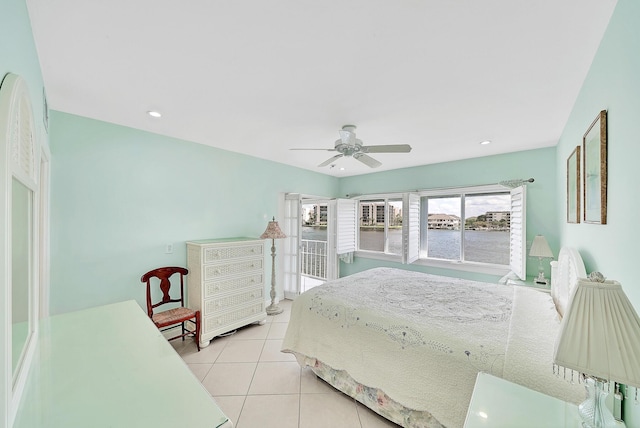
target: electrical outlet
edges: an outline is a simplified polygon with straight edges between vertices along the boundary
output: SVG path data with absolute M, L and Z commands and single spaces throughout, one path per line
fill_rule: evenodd
M 173 252 L 173 244 L 169 243 L 170 244 L 166 244 L 165 251 L 166 254 L 172 254 Z

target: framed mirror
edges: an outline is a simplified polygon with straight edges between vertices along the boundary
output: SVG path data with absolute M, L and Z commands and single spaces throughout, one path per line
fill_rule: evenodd
M 12 382 L 15 386 L 19 368 L 24 358 L 27 342 L 33 332 L 33 326 L 30 322 L 31 318 L 30 314 L 32 294 L 33 251 L 31 242 L 33 234 L 33 191 L 14 177 L 12 177 L 12 185 L 11 246 L 11 295 L 12 351 L 11 355 L 12 363 Z
M 38 331 L 37 327 L 38 281 L 36 273 L 36 252 L 38 248 L 36 221 L 37 215 L 38 175 L 35 124 L 28 90 L 24 79 L 17 75 L 10 73 L 4 76 L 0 85 L 0 154 L 0 197 L 6 201 L 2 215 L 8 221 L 0 223 L 0 235 L 4 236 L 6 252 L 2 261 L 7 287 L 7 299 L 2 307 L 3 313 L 7 314 L 6 320 L 10 323 L 3 328 L 4 348 L 9 360 L 7 369 L 11 371 L 3 375 L 3 387 L 9 394 L 3 406 L 8 410 L 10 426 L 15 417 L 26 382 L 30 364 L 35 353 Z

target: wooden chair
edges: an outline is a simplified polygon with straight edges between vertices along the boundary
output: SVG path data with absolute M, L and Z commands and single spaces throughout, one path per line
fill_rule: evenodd
M 181 323 L 182 334 L 167 339 L 170 341 L 179 338 L 184 339 L 185 336 L 193 335 L 195 339 L 198 351 L 200 351 L 200 328 L 201 320 L 200 311 L 187 308 L 184 303 L 184 276 L 188 274 L 188 269 L 180 267 L 162 267 L 150 271 L 144 274 L 141 278 L 141 282 L 146 282 L 146 298 L 148 315 L 161 332 L 176 327 Z M 176 298 L 172 299 L 169 294 L 171 287 L 170 277 L 177 273 L 180 277 L 180 298 Z M 157 278 L 162 292 L 162 299 L 156 303 L 152 303 L 151 278 Z M 161 305 L 180 303 L 180 307 L 175 307 L 162 311 L 153 311 Z M 195 323 L 195 330 L 189 330 L 185 325 L 186 322 L 191 320 Z

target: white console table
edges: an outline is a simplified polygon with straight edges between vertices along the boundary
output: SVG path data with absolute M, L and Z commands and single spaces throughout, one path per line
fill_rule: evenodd
M 514 428 L 538 428 L 543 427 L 566 428 L 577 428 L 581 426 L 577 406 L 508 381 L 485 373 L 479 373 L 477 377 L 471 400 L 465 421 L 464 428 Z
M 233 425 L 218 407 L 210 395 L 134 300 L 55 316 L 41 321 L 39 343 L 13 428 L 138 427 L 194 427 L 229 428 Z

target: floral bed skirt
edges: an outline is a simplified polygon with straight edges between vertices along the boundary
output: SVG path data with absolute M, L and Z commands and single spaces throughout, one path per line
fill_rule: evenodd
M 389 398 L 382 390 L 361 384 L 354 380 L 346 371 L 336 370 L 316 359 L 295 353 L 296 358 L 302 367 L 308 366 L 319 377 L 337 389 L 361 403 L 387 419 L 405 428 L 443 428 L 439 421 L 434 418 L 429 412 L 410 409 Z

